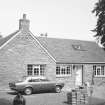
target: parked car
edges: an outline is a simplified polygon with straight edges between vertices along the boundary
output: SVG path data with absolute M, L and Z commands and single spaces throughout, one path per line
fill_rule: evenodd
M 13 82 L 9 83 L 9 86 L 11 90 L 20 91 L 18 92 L 23 92 L 27 95 L 29 95 L 33 93 L 33 92 L 42 91 L 52 91 L 52 90 L 58 93 L 62 91 L 60 90 L 64 87 L 64 83 L 60 82 L 51 81 L 43 77 L 26 77 L 21 80 L 17 82 Z

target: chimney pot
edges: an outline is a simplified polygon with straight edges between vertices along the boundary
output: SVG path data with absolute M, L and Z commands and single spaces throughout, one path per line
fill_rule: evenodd
M 26 14 L 23 14 L 23 19 L 26 19 Z

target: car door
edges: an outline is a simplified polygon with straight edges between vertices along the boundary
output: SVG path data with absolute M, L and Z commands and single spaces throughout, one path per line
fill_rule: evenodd
M 55 87 L 55 83 L 46 79 L 40 79 L 41 90 L 44 91 L 49 91 L 54 89 Z
M 36 91 L 40 91 L 41 88 L 39 87 L 41 87 L 40 82 L 40 80 L 38 79 L 33 79 L 29 80 L 30 84 L 33 89 L 33 91 L 38 92 Z

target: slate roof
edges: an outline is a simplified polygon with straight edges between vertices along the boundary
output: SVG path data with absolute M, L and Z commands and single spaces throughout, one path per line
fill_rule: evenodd
M 37 38 L 40 42 L 48 51 L 55 59 L 57 62 L 62 63 L 101 63 L 103 62 L 104 64 L 105 60 L 105 51 L 101 48 L 100 48 L 96 42 L 90 41 L 73 40 L 71 39 L 61 39 L 51 38 L 39 37 Z M 79 45 L 80 47 L 80 49 L 75 49 L 74 46 L 76 46 Z
M 74 40 L 70 39 L 62 39 L 41 37 L 36 37 L 36 38 L 41 44 L 52 56 L 56 61 L 56 62 L 61 63 L 105 63 L 105 51 L 96 44 L 95 42 L 89 41 Z M 15 32 L 6 37 L 0 39 L 0 47 L 15 35 L 19 32 L 19 30 Z M 79 45 L 80 47 L 80 48 L 78 47 Z
M 18 30 L 13 33 L 5 37 L 1 38 L 0 39 L 0 47 L 10 39 L 15 35 L 17 35 L 15 34 L 19 32 L 19 30 Z

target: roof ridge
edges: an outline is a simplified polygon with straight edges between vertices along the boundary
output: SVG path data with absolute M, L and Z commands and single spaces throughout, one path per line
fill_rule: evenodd
M 51 39 L 64 40 L 69 40 L 76 41 L 87 42 L 91 42 L 96 43 L 96 41 L 88 40 L 84 40 L 76 39 L 64 38 L 60 38 L 56 37 L 58 38 L 52 37 L 46 37 L 36 36 L 36 37 L 45 39 L 49 38 L 47 39 Z

